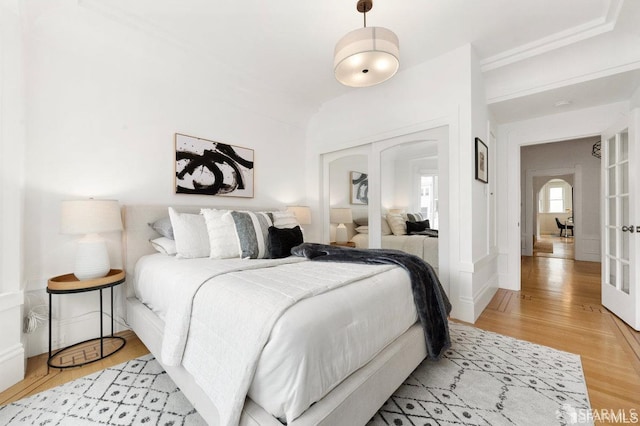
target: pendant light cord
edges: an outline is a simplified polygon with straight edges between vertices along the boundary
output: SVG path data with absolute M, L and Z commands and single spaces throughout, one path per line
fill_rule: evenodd
M 364 12 L 363 11 L 364 19 L 364 28 L 366 28 L 367 27 L 366 22 L 366 8 Z

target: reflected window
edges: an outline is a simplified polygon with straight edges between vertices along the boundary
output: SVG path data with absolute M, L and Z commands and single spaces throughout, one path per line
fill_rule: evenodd
M 420 198 L 420 211 L 424 218 L 430 221 L 431 228 L 438 229 L 438 176 L 434 175 L 421 175 Z

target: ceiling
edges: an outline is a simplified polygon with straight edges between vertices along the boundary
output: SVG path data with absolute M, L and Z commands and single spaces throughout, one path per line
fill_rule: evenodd
M 362 15 L 356 11 L 356 0 L 324 0 L 320 1 L 282 0 L 271 2 L 262 0 L 226 1 L 198 0 L 73 0 L 82 6 L 98 10 L 104 15 L 165 39 L 176 40 L 221 66 L 294 97 L 316 108 L 326 101 L 356 89 L 344 87 L 333 78 L 333 50 L 336 42 L 346 33 L 363 25 Z M 468 43 L 473 45 L 480 59 L 483 71 L 495 69 L 557 47 L 569 40 L 578 41 L 612 29 L 624 0 L 423 0 L 416 1 L 389 0 L 375 0 L 373 10 L 367 14 L 367 26 L 384 26 L 394 31 L 400 39 L 401 60 L 400 71 L 429 60 Z M 490 106 L 501 121 L 523 118 L 516 111 L 527 111 L 531 106 L 536 114 L 544 114 L 549 109 L 542 107 L 559 96 L 574 96 L 560 89 L 560 94 L 551 93 L 529 96 L 530 100 L 514 99 Z M 638 83 L 638 73 L 631 73 L 588 87 L 592 102 L 604 102 L 611 97 L 618 99 L 628 87 Z M 610 82 L 620 89 L 609 94 L 607 89 Z

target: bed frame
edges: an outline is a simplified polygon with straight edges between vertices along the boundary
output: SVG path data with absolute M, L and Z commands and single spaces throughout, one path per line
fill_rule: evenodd
M 385 402 L 427 355 L 423 331 L 417 322 L 383 350 L 371 361 L 348 377 L 322 399 L 314 404 L 299 417 L 291 422 L 290 426 L 322 425 L 327 426 L 342 425 L 346 426 L 365 425 Z M 127 323 L 161 364 L 183 393 L 209 425 L 219 425 L 217 408 L 195 381 L 192 375 L 181 366 L 167 366 L 161 363 L 159 358 L 164 327 L 164 322 L 134 296 L 131 282 L 136 261 L 142 256 L 154 252 L 148 241 L 158 236 L 147 224 L 168 215 L 167 206 L 124 206 L 123 211 L 125 228 L 124 235 L 125 269 L 127 273 L 126 314 Z M 281 422 L 247 397 L 240 422 L 241 425 L 261 425 L 282 426 Z M 177 211 L 197 213 L 201 207 L 189 206 L 175 206 Z

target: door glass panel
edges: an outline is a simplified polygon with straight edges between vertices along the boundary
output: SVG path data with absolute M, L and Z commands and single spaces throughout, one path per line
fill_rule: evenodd
M 624 196 L 622 197 L 621 198 L 621 206 L 622 220 L 621 225 L 624 225 L 629 224 L 629 198 L 628 196 Z
M 614 225 L 616 222 L 616 198 L 609 198 L 608 202 L 609 210 L 609 224 Z
M 609 254 L 613 256 L 616 256 L 617 252 L 616 247 L 616 229 L 614 228 L 609 228 Z
M 622 267 L 622 284 L 621 289 L 624 293 L 629 294 L 630 290 L 630 282 L 629 265 L 627 264 L 623 264 Z
M 608 147 L 608 165 L 612 165 L 615 164 L 616 160 L 615 149 L 615 137 L 609 138 L 607 143 Z
M 619 148 L 620 146 L 619 157 L 619 161 L 623 161 L 627 159 L 628 159 L 628 132 L 626 129 L 624 132 L 620 134 L 620 143 Z
M 610 195 L 615 195 L 616 193 L 615 182 L 616 184 L 615 175 L 615 167 L 610 167 L 608 173 L 608 180 L 609 184 L 608 186 Z
M 620 173 L 619 179 L 621 180 L 620 185 L 621 193 L 625 194 L 629 192 L 628 178 L 629 174 L 629 164 L 630 163 L 626 162 L 619 167 L 621 168 Z
M 608 266 L 609 272 L 609 279 L 608 283 L 611 285 L 615 287 L 616 285 L 616 263 L 615 259 L 609 258 L 609 268 Z
M 621 259 L 628 260 L 629 260 L 629 237 L 627 233 L 622 233 L 621 238 L 622 248 Z

